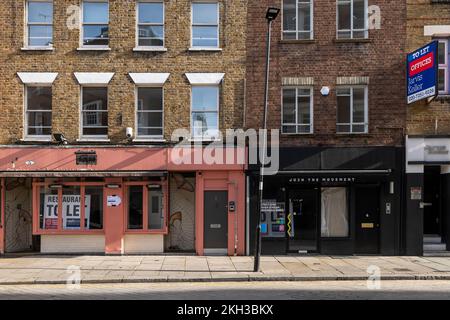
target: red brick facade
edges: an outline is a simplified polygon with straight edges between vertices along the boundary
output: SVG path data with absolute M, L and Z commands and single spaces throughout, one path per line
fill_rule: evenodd
M 273 25 L 272 34 L 272 45 L 268 124 L 268 128 L 281 129 L 281 85 L 283 77 L 314 77 L 314 134 L 282 136 L 281 140 L 284 145 L 327 145 L 346 146 L 383 145 L 402 146 L 406 119 L 405 76 L 406 4 L 402 1 L 378 0 L 369 0 L 369 6 L 378 5 L 381 11 L 381 30 L 369 30 L 369 39 L 360 41 L 348 40 L 336 40 L 336 1 L 324 0 L 314 0 L 314 39 L 305 41 L 282 41 L 282 11 Z M 282 7 L 282 0 L 251 0 L 248 7 L 247 75 L 246 128 L 259 128 L 262 123 L 266 38 L 267 25 L 265 19 L 265 12 L 268 6 Z M 369 107 L 369 127 L 368 134 L 336 134 L 336 87 L 337 77 L 369 77 L 368 93 Z M 324 85 L 331 88 L 330 96 L 325 97 L 320 94 L 320 90 Z

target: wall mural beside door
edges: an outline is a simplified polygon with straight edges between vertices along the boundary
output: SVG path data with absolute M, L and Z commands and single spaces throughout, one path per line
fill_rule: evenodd
M 190 177 L 180 174 L 173 174 L 170 179 L 170 206 L 169 229 L 169 233 L 165 239 L 165 249 L 169 251 L 194 251 L 195 249 L 195 195 L 195 177 Z
M 21 179 L 7 179 L 5 185 L 5 238 L 5 252 L 15 252 L 30 251 L 32 248 L 32 225 L 31 202 L 31 180 Z

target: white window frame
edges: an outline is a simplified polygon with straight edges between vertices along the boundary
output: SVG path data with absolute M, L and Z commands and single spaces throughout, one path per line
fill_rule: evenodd
M 353 18 L 354 0 L 336 0 L 336 38 L 339 39 L 345 40 L 352 39 L 368 39 L 369 35 L 368 29 L 368 0 L 364 0 L 364 8 L 365 6 L 364 13 L 364 29 L 354 29 L 353 26 L 354 20 Z M 350 15 L 351 19 L 350 24 L 350 29 L 344 29 L 340 30 L 339 27 L 339 4 L 347 4 L 350 3 L 351 8 Z M 340 38 L 339 36 L 339 32 L 350 32 L 350 38 Z M 355 38 L 354 36 L 354 32 L 364 32 L 364 37 L 362 38 Z
M 154 141 L 153 140 L 159 141 L 163 140 L 164 134 L 164 115 L 165 117 L 164 108 L 164 87 L 160 85 L 136 85 L 135 88 L 135 124 L 136 140 Z M 139 135 L 138 116 L 139 112 L 152 113 L 162 113 L 162 135 Z M 151 110 L 147 111 L 139 111 L 139 98 L 138 91 L 143 88 L 156 88 L 161 89 L 162 93 L 162 110 L 160 111 Z M 159 129 L 159 127 L 151 127 L 149 128 Z
M 220 124 L 219 122 L 220 118 L 219 114 L 220 110 L 220 85 L 207 84 L 203 84 L 201 85 L 197 84 L 195 85 L 191 85 L 191 98 L 190 113 L 190 117 L 191 139 L 196 140 L 205 141 L 214 140 L 218 140 L 221 138 L 219 137 L 220 131 Z M 195 88 L 196 87 L 212 87 L 217 89 L 217 109 L 215 110 L 208 110 L 194 111 L 193 108 L 193 88 Z M 216 113 L 217 126 L 216 131 L 217 129 L 217 136 L 196 136 L 194 132 L 193 113 L 195 112 L 212 113 Z
M 138 51 L 140 49 L 144 49 L 142 50 L 148 49 L 161 50 L 165 51 L 165 5 L 164 1 L 160 0 L 138 0 L 136 3 L 136 34 L 135 51 Z M 140 25 L 149 26 L 162 26 L 163 28 L 163 45 L 161 46 L 140 46 L 139 43 L 139 27 Z M 163 14 L 163 19 L 162 24 L 156 23 L 140 23 L 139 20 L 139 4 L 141 3 L 158 3 L 162 4 Z
M 48 87 L 52 88 L 52 84 L 25 84 L 24 87 L 24 140 L 37 141 L 51 141 L 52 135 L 30 135 L 28 132 L 29 125 L 28 124 L 28 88 L 33 87 Z M 53 106 L 52 104 L 52 108 L 49 112 L 49 110 L 34 110 L 31 112 L 45 112 L 50 113 L 53 117 Z M 53 89 L 52 91 L 52 100 L 53 98 Z M 52 131 L 52 126 L 50 128 Z
M 443 64 L 439 63 L 438 68 L 439 70 L 444 70 L 445 74 L 445 76 L 444 91 L 440 90 L 438 93 L 440 94 L 438 95 L 448 95 L 449 93 L 449 50 L 449 41 L 448 39 L 444 39 L 440 38 L 442 39 L 437 39 L 439 43 L 444 43 L 445 47 L 445 63 Z
M 312 40 L 314 39 L 314 0 L 297 0 L 296 3 L 296 29 L 295 31 L 291 30 L 284 30 L 284 0 L 283 0 L 282 13 L 282 39 L 289 40 L 293 40 L 295 39 L 285 39 L 284 37 L 285 33 L 295 33 L 295 36 L 296 34 L 295 40 Z M 309 3 L 310 7 L 310 30 L 308 31 L 299 30 L 298 25 L 298 11 L 299 3 L 301 3 L 305 4 Z M 308 39 L 299 39 L 298 35 L 300 34 L 298 33 L 309 33 L 310 35 Z
M 102 85 L 80 85 L 80 102 L 79 115 L 80 123 L 79 134 L 80 138 L 79 141 L 109 141 L 108 136 L 108 134 L 104 135 L 83 135 L 83 128 L 85 128 L 84 123 L 83 98 L 84 90 L 86 88 L 105 88 L 107 92 L 106 97 L 107 95 L 107 103 L 108 101 L 107 109 L 103 111 L 96 111 L 98 112 L 106 112 L 109 116 L 109 90 L 108 86 Z M 108 133 L 109 131 L 109 121 L 108 119 L 108 125 L 106 126 Z M 105 128 L 105 126 L 96 126 L 96 128 Z
M 220 4 L 218 1 L 208 0 L 196 0 L 191 2 L 191 35 L 191 39 L 190 50 L 215 50 L 220 49 Z M 206 24 L 194 24 L 193 18 L 194 8 L 194 4 L 198 4 L 216 4 L 217 8 L 217 23 L 216 25 Z M 216 26 L 217 28 L 217 46 L 194 46 L 193 35 L 193 30 L 195 26 Z
M 343 95 L 338 95 L 338 93 L 336 90 L 336 130 L 337 134 L 366 134 L 369 132 L 368 107 L 368 85 L 355 85 L 351 86 L 339 86 L 338 89 L 350 89 L 350 123 L 338 123 L 337 120 L 339 110 L 338 109 L 338 97 Z M 353 97 L 354 97 L 353 90 L 356 88 L 364 88 L 364 122 L 362 123 L 357 122 L 357 123 L 353 122 L 353 108 L 354 110 Z M 346 132 L 338 132 L 338 126 L 347 124 L 350 128 L 350 131 Z M 353 125 L 364 125 L 364 132 L 353 132 Z
M 80 36 L 79 49 L 92 49 L 107 50 L 109 49 L 110 41 L 109 33 L 110 29 L 110 7 L 109 0 L 82 0 L 81 4 L 80 13 Z M 84 26 L 93 25 L 104 25 L 104 23 L 94 22 L 85 23 L 84 20 L 84 3 L 90 3 L 107 3 L 108 5 L 108 45 L 85 45 L 84 42 Z
M 24 42 L 25 44 L 24 49 L 37 49 L 35 50 L 44 49 L 53 49 L 54 34 L 54 28 L 53 24 L 54 16 L 54 5 L 53 0 L 27 0 L 25 3 L 25 9 L 24 7 L 25 17 L 24 15 L 25 20 L 24 37 Z M 52 5 L 52 22 L 50 23 L 30 23 L 29 20 L 29 3 L 31 2 L 51 3 Z M 34 46 L 30 44 L 29 39 L 29 27 L 31 26 L 51 26 L 52 28 L 52 40 L 50 45 L 46 46 Z
M 281 118 L 281 131 L 283 135 L 305 135 L 314 133 L 314 114 L 313 109 L 314 111 L 313 87 L 309 86 L 286 86 L 282 88 L 281 107 L 282 105 Z M 307 89 L 310 91 L 309 97 L 310 99 L 310 124 L 300 124 L 299 121 L 298 104 L 299 90 L 304 90 Z M 284 90 L 292 90 L 295 89 L 295 113 L 296 123 L 284 123 Z M 283 127 L 286 126 L 295 126 L 295 132 L 292 133 L 284 132 Z M 299 132 L 298 129 L 299 126 L 304 127 L 309 126 L 310 128 L 309 132 Z

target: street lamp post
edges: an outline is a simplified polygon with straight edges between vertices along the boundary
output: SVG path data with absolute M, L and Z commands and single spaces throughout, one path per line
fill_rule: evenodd
M 258 207 L 257 211 L 258 215 L 257 223 L 256 236 L 256 244 L 254 262 L 254 272 L 258 272 L 260 269 L 261 241 L 261 213 L 263 196 L 264 176 L 264 170 L 265 160 L 267 145 L 267 135 L 264 131 L 263 138 L 263 142 L 262 157 L 260 166 L 259 189 Z M 265 87 L 264 100 L 263 123 L 263 130 L 265 131 L 267 127 L 268 100 L 269 90 L 269 81 L 270 59 L 271 35 L 271 31 L 272 23 L 276 18 L 280 12 L 280 8 L 269 7 L 266 14 L 266 19 L 268 23 L 267 38 L 266 42 L 267 46 L 266 59 Z

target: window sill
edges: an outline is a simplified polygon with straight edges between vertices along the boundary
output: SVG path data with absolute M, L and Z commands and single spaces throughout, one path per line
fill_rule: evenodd
M 217 52 L 221 52 L 222 50 L 222 48 L 205 47 L 191 47 L 187 50 L 190 51 L 194 52 L 201 51 L 206 51 Z
M 132 49 L 134 50 L 132 51 L 137 52 L 167 52 L 168 50 L 167 48 L 163 47 L 136 47 Z
M 310 132 L 306 133 L 281 133 L 282 136 L 313 136 L 314 134 L 314 132 Z
M 359 38 L 355 39 L 334 39 L 333 41 L 336 43 L 368 43 L 372 42 L 372 40 L 368 38 Z
M 52 138 L 51 136 L 49 137 L 26 137 L 22 139 L 20 139 L 20 141 L 27 142 L 52 142 Z
M 359 137 L 363 136 L 367 136 L 367 137 L 371 136 L 368 132 L 358 133 L 352 133 L 344 132 L 342 133 L 335 133 L 336 136 L 344 137 L 346 136 L 350 137 L 359 136 Z
M 108 138 L 99 138 L 91 137 L 93 138 L 83 137 L 85 138 L 80 138 L 75 141 L 80 142 L 110 142 L 110 139 Z
M 302 39 L 300 40 L 280 40 L 279 43 L 282 44 L 311 44 L 316 42 L 315 39 Z
M 21 48 L 21 51 L 54 51 L 54 48 L 52 47 L 25 47 Z
M 109 47 L 80 47 L 76 49 L 78 50 L 76 51 L 111 51 L 111 48 Z
M 162 138 L 136 138 L 131 141 L 136 142 L 158 142 L 162 143 L 167 142 L 167 140 Z

